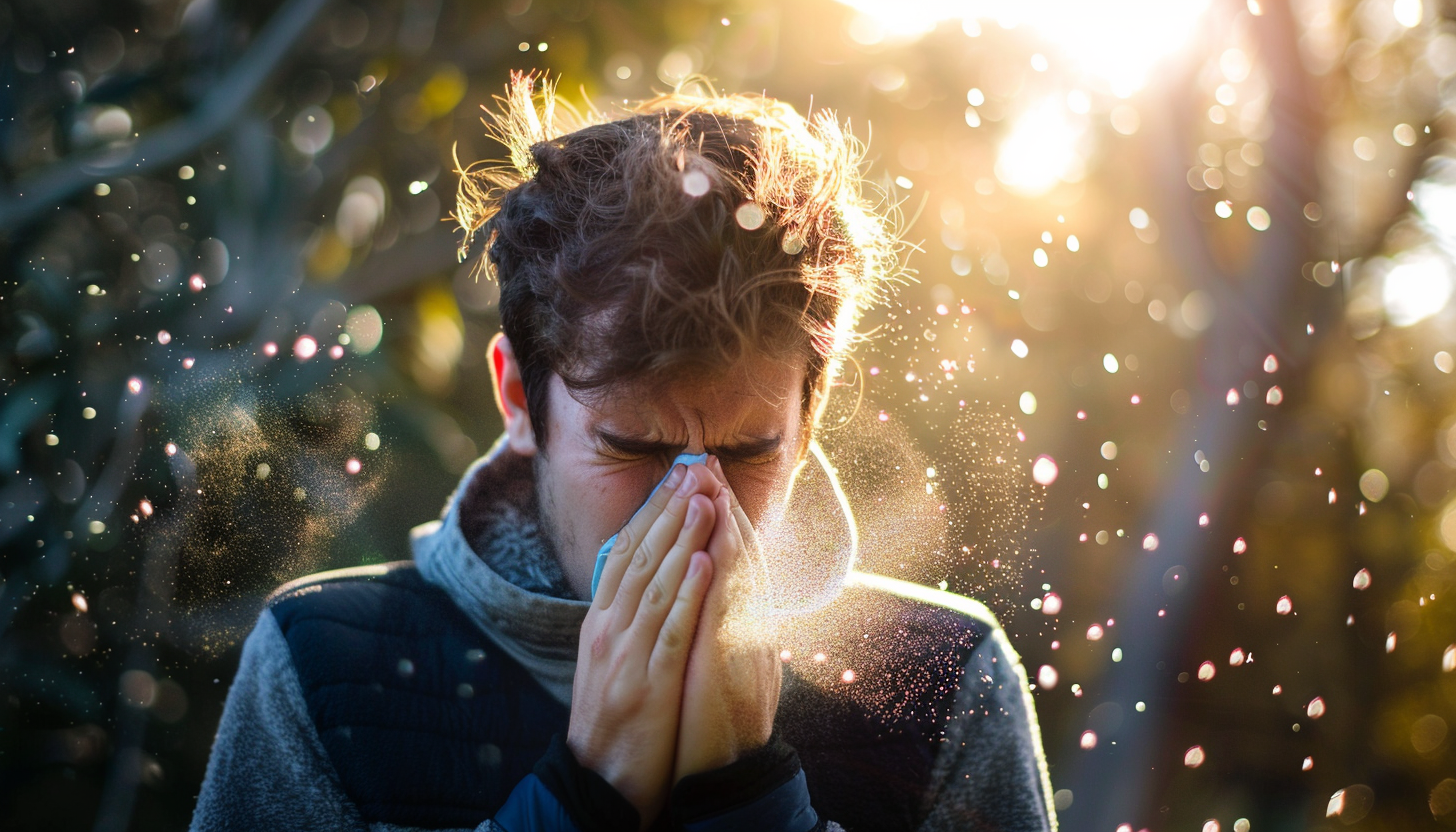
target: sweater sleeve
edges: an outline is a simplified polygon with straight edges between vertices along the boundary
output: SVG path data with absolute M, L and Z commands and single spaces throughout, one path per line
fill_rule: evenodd
M 194 832 L 290 832 L 297 829 L 318 832 L 364 832 L 370 828 L 344 790 L 310 716 L 286 639 L 272 613 L 266 609 L 244 644 L 241 660 L 227 699 L 190 829 Z M 549 755 L 516 787 L 494 819 L 482 821 L 475 832 L 592 832 L 594 825 L 583 819 L 593 812 L 591 798 L 611 800 L 596 794 L 559 799 L 562 762 Z
M 999 626 L 977 647 L 967 664 L 945 740 L 937 756 L 929 795 L 929 812 L 921 831 L 956 829 L 971 832 L 1055 832 L 1057 825 L 1034 707 L 1022 663 Z
M 226 830 L 363 830 L 367 828 L 344 791 L 309 716 L 287 643 L 271 612 L 265 610 L 244 644 L 239 668 L 230 688 L 191 825 L 192 832 L 219 832 Z

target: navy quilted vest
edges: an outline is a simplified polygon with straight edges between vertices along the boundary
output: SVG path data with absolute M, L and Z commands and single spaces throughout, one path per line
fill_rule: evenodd
M 442 591 L 424 580 L 410 562 L 400 562 L 381 574 L 329 576 L 288 585 L 268 602 L 288 643 L 311 718 L 344 788 L 366 821 L 427 828 L 470 828 L 495 814 L 517 782 L 529 773 L 555 733 L 565 733 L 569 714 L 517 663 L 491 644 Z M 920 823 L 935 753 L 963 667 L 985 634 L 985 626 L 949 611 L 877 595 L 878 618 L 893 623 L 883 655 L 860 654 L 857 697 L 813 675 L 818 671 L 839 675 L 838 666 L 787 668 L 777 727 L 801 757 L 815 810 L 853 830 L 911 830 Z

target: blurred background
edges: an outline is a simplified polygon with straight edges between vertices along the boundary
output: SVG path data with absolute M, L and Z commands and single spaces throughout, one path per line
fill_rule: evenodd
M 272 586 L 310 571 L 405 558 L 407 528 L 436 516 L 459 474 L 497 435 L 484 349 L 497 324 L 494 286 L 455 258 L 454 163 L 501 157 L 478 120 L 512 69 L 550 70 L 566 100 L 608 108 L 701 73 L 724 91 L 763 91 L 803 110 L 832 108 L 869 142 L 870 173 L 902 216 L 914 277 L 869 322 L 878 335 L 860 349 L 826 445 L 848 479 L 875 468 L 877 423 L 918 466 L 895 482 L 945 494 L 956 522 L 923 552 L 900 558 L 905 574 L 986 600 L 1006 624 L 1030 674 L 1065 830 L 1412 830 L 1456 827 L 1456 609 L 1445 596 L 1456 577 L 1456 314 L 1451 304 L 1456 247 L 1456 5 L 1444 0 L 655 0 L 12 0 L 0 3 L 0 721 L 0 827 L 7 829 L 184 829 L 189 819 L 240 644 Z

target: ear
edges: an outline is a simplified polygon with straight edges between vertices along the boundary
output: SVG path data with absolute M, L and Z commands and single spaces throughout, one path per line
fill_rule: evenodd
M 535 439 L 520 370 L 510 343 L 503 333 L 497 333 L 490 343 L 488 350 L 495 401 L 504 421 L 507 443 L 514 452 L 526 456 L 534 455 L 538 449 Z

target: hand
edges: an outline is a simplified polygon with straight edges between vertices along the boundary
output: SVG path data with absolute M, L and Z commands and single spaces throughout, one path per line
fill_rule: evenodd
M 637 809 L 645 827 L 662 811 L 671 783 L 685 666 L 714 568 L 706 548 L 717 512 L 710 496 L 720 489 L 715 477 L 701 464 L 685 469 L 677 465 L 666 482 L 619 534 L 582 627 L 567 743 L 580 764 L 602 776 Z
M 732 763 L 744 754 L 766 744 L 771 734 L 782 681 L 782 667 L 771 644 L 753 642 L 751 633 L 729 632 L 725 627 L 735 595 L 753 591 L 762 563 L 753 529 L 726 480 L 718 460 L 711 456 L 708 463 L 721 487 L 714 497 L 717 521 L 706 550 L 712 558 L 714 577 L 705 601 L 689 658 L 682 693 L 682 704 L 673 781 Z

